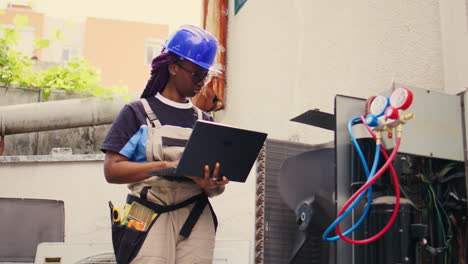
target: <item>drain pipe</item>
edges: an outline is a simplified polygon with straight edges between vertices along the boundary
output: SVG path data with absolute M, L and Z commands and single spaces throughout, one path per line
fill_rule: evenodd
M 83 98 L 85 99 L 74 99 L 44 102 L 16 105 L 0 106 L 0 135 L 1 139 L 0 146 L 0 156 L 3 149 L 4 136 L 7 135 L 64 129 L 100 125 L 112 123 L 117 114 L 126 102 L 122 99 Z

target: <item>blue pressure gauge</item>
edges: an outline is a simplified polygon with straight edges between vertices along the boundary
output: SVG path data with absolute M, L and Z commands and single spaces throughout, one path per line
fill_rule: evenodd
M 390 101 L 389 97 L 382 95 L 377 95 L 373 100 L 370 107 L 370 113 L 375 116 L 378 117 L 382 116 L 385 112 L 385 109 L 389 106 L 390 102 Z

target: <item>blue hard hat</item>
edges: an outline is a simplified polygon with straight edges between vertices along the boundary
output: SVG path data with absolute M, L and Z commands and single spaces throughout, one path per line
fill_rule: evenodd
M 168 50 L 208 70 L 211 70 L 220 73 L 220 71 L 213 68 L 213 65 L 217 50 L 217 40 L 211 33 L 201 28 L 190 25 L 184 25 L 171 34 L 163 46 Z

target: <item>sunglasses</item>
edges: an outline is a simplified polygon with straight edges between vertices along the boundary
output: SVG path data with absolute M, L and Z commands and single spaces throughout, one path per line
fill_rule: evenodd
M 204 70 L 192 71 L 191 70 L 186 68 L 180 64 L 178 63 L 175 64 L 177 65 L 185 71 L 191 74 L 192 76 L 192 82 L 195 84 L 197 84 L 203 81 L 205 85 L 211 81 L 212 77 L 208 70 Z

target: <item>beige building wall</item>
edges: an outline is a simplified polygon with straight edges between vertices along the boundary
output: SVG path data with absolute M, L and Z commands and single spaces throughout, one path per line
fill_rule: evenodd
M 148 40 L 163 40 L 167 38 L 169 29 L 167 25 L 150 24 L 134 22 L 94 18 L 88 18 L 85 25 L 85 34 L 83 50 L 83 56 L 95 66 L 101 69 L 102 84 L 107 87 L 117 84 L 121 82 L 129 87 L 130 92 L 138 94 L 142 92 L 150 73 L 150 65 L 145 64 L 146 48 L 146 44 Z
M 50 38 L 51 40 L 49 48 L 43 49 L 41 58 L 43 61 L 57 63 L 64 63 L 68 59 L 77 56 L 82 56 L 82 53 L 84 41 L 84 29 L 85 23 L 84 21 L 74 22 L 67 20 L 46 16 L 44 22 L 44 34 Z M 63 40 L 55 40 L 51 37 L 55 30 L 61 30 L 63 34 Z
M 27 28 L 34 30 L 34 37 L 43 37 L 44 18 L 44 14 L 35 12 L 26 8 L 7 8 L 4 14 L 0 15 L 0 24 L 9 25 L 14 25 L 14 19 L 16 15 L 24 15 L 28 17 L 29 21 Z M 41 58 L 41 54 L 40 50 L 35 51 L 35 55 L 40 59 Z M 33 41 L 30 45 L 34 45 Z M 20 45 L 21 47 L 21 42 Z

